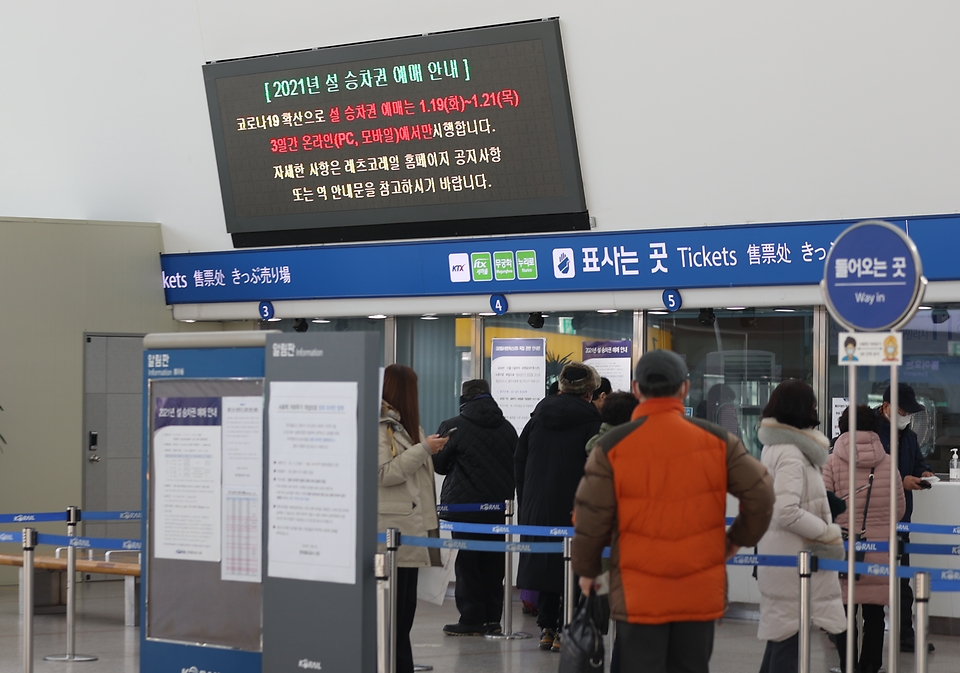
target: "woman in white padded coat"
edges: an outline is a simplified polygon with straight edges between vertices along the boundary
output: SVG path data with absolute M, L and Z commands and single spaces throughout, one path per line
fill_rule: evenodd
M 758 554 L 797 556 L 800 551 L 809 550 L 819 557 L 841 559 L 844 555 L 840 527 L 833 523 L 821 471 L 828 458 L 829 440 L 815 428 L 819 423 L 814 392 L 809 385 L 799 380 L 786 380 L 776 388 L 763 412 L 758 436 L 763 446 L 761 461 L 773 478 L 776 498 L 772 520 L 767 532 L 758 544 Z M 768 641 L 759 673 L 789 673 L 797 670 L 799 639 L 799 582 L 796 568 L 760 566 L 757 570 L 761 596 L 758 638 Z M 846 621 L 837 573 L 820 571 L 812 577 L 812 617 L 814 625 L 834 634 L 845 631 Z

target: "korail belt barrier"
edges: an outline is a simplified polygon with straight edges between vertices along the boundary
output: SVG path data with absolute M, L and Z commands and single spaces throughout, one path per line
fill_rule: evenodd
M 0 523 L 28 523 L 65 522 L 67 526 L 67 535 L 38 534 L 35 528 L 25 527 L 20 534 L 0 532 L 0 543 L 21 542 L 23 550 L 23 573 L 22 577 L 23 597 L 23 672 L 32 673 L 34 655 L 33 634 L 35 549 L 38 544 L 49 545 L 67 549 L 66 574 L 67 594 L 66 599 L 67 643 L 66 654 L 46 655 L 45 660 L 70 662 L 95 661 L 97 657 L 75 653 L 77 549 L 100 549 L 116 551 L 142 552 L 142 541 L 137 539 L 120 539 L 76 536 L 76 527 L 84 516 L 87 520 L 104 521 L 138 521 L 142 514 L 136 511 L 96 512 L 82 513 L 80 508 L 71 506 L 64 512 L 6 514 L 0 516 Z
M 483 524 L 441 521 L 439 529 L 454 532 L 507 536 L 505 543 L 470 540 L 402 537 L 397 544 L 488 552 L 563 553 L 565 565 L 565 599 L 568 620 L 572 615 L 573 574 L 570 568 L 570 539 L 573 534 L 573 528 L 511 525 L 508 519 L 505 524 Z M 815 571 L 847 572 L 847 562 L 817 558 L 809 552 L 802 552 L 796 557 L 790 556 L 738 554 L 729 561 L 728 565 L 787 567 L 797 568 L 801 583 L 801 673 L 808 673 L 810 664 L 810 579 Z M 901 578 L 915 578 L 917 586 L 916 596 L 917 610 L 917 671 L 926 671 L 926 642 L 928 627 L 928 603 L 931 592 L 960 592 L 960 570 L 911 566 L 897 567 L 897 576 Z M 960 555 L 960 545 L 940 544 L 900 543 L 898 552 L 928 555 Z M 960 526 L 917 523 L 899 523 L 897 532 L 945 535 L 960 535 Z M 437 507 L 441 517 L 450 512 L 502 511 L 496 502 L 484 504 L 444 505 Z M 889 576 L 888 565 L 858 562 L 854 571 L 863 575 Z M 889 552 L 889 541 L 863 541 L 855 544 L 858 551 Z M 544 542 L 510 542 L 510 535 L 563 538 L 563 544 Z M 505 625 L 509 612 L 509 593 L 505 591 Z M 733 518 L 726 518 L 727 525 L 732 524 Z M 507 509 L 512 512 L 511 503 L 506 503 Z M 604 556 L 609 556 L 609 548 L 604 551 Z M 513 554 L 505 554 L 508 560 Z

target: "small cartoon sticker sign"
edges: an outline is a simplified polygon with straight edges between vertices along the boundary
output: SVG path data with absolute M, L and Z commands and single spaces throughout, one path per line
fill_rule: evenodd
M 839 337 L 839 349 L 838 364 L 842 366 L 858 365 L 873 366 L 897 366 L 902 365 L 902 332 L 840 332 Z

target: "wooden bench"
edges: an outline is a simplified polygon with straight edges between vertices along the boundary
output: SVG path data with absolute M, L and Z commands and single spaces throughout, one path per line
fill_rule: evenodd
M 120 563 L 105 561 L 86 560 L 76 559 L 76 568 L 77 572 L 124 576 L 124 621 L 126 626 L 139 626 L 139 580 L 141 573 L 141 565 L 136 563 Z M 67 560 L 53 557 L 34 557 L 34 569 L 66 572 L 67 567 Z M 0 554 L 0 565 L 19 567 L 23 569 L 23 555 Z M 23 607 L 23 596 L 21 595 L 20 606 L 22 615 Z

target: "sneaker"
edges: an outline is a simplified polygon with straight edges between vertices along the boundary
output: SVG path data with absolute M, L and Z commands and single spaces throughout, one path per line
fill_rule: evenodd
M 539 647 L 543 650 L 550 650 L 553 648 L 553 644 L 557 636 L 557 634 L 555 630 L 548 628 L 541 629 L 541 634 Z
M 562 637 L 560 632 L 558 631 L 555 637 L 551 647 L 551 651 L 559 653 L 561 650 L 561 641 Z
M 484 624 L 484 634 L 489 635 L 502 634 L 502 627 L 500 623 L 496 622 L 490 622 Z
M 481 636 L 487 632 L 484 625 L 480 624 L 466 624 L 457 622 L 459 623 L 445 625 L 443 628 L 444 633 L 451 636 Z

